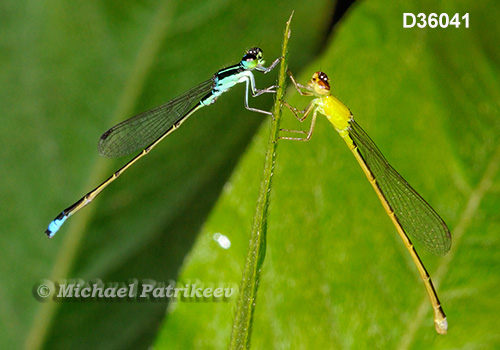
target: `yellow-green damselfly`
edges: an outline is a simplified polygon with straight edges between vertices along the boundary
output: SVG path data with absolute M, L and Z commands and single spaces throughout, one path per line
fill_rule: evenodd
M 282 131 L 305 134 L 305 137 L 279 137 L 283 139 L 306 141 L 310 139 L 313 132 L 318 112 L 326 116 L 351 150 L 379 198 L 385 210 L 392 221 L 412 258 L 424 283 L 434 311 L 434 321 L 437 332 L 443 334 L 447 332 L 448 323 L 430 276 L 419 257 L 408 235 L 416 239 L 428 250 L 437 255 L 445 255 L 451 247 L 451 236 L 448 228 L 444 221 L 434 210 L 387 161 L 373 141 L 363 129 L 356 123 L 350 110 L 330 93 L 329 77 L 323 72 L 314 73 L 311 80 L 305 86 L 298 83 L 289 71 L 290 78 L 301 95 L 316 96 L 303 111 L 284 103 L 300 121 L 304 121 L 306 117 L 312 113 L 311 125 L 309 131 L 303 131 L 282 129 Z

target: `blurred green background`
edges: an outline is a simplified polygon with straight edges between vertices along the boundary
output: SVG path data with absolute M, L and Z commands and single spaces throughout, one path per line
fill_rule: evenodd
M 389 161 L 444 218 L 453 234 L 451 253 L 439 259 L 416 246 L 434 281 L 450 324 L 448 335 L 440 336 L 434 332 L 431 308 L 413 262 L 351 153 L 325 118 L 319 118 L 312 140 L 307 143 L 284 141 L 279 143 L 270 211 L 267 251 L 253 325 L 252 344 L 255 349 L 379 348 L 390 349 L 458 348 L 479 349 L 500 347 L 498 288 L 499 284 L 500 130 L 500 54 L 498 48 L 500 5 L 495 1 L 356 1 L 332 29 L 333 18 L 341 13 L 335 2 L 319 1 L 238 2 L 224 1 L 175 1 L 74 2 L 56 1 L 3 1 L 0 5 L 0 35 L 1 181 L 1 306 L 0 348 L 156 348 L 225 348 L 229 341 L 235 302 L 91 302 L 39 303 L 31 291 L 40 279 L 100 279 L 106 282 L 145 280 L 239 284 L 261 175 L 269 124 L 265 117 L 243 109 L 244 86 L 236 87 L 214 105 L 199 112 L 103 193 L 93 204 L 71 219 L 51 241 L 42 233 L 56 214 L 103 180 L 129 159 L 101 160 L 96 151 L 97 139 L 112 125 L 143 110 L 161 104 L 241 58 L 246 49 L 259 45 L 270 63 L 279 55 L 284 24 L 294 9 L 289 67 L 303 83 L 319 68 L 330 75 L 333 93 L 351 109 L 357 120 L 371 136 Z M 402 29 L 402 13 L 470 13 L 470 28 Z M 307 129 L 289 114 L 285 112 L 282 127 Z M 259 88 L 275 83 L 275 72 L 256 77 Z M 288 101 L 302 108 L 310 101 L 289 90 Z M 254 107 L 269 108 L 273 97 L 265 96 L 250 101 Z M 231 240 L 231 249 L 223 249 L 213 238 L 219 232 Z

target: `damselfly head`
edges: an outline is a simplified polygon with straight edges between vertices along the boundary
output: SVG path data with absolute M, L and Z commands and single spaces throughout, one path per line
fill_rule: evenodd
M 330 93 L 330 88 L 329 79 L 327 75 L 323 72 L 319 71 L 314 73 L 309 83 L 308 82 L 308 87 L 313 90 L 316 94 L 321 95 L 326 95 Z
M 246 69 L 252 69 L 260 65 L 263 65 L 265 62 L 263 58 L 263 52 L 260 48 L 256 47 L 255 48 L 249 49 L 243 57 L 241 62 Z

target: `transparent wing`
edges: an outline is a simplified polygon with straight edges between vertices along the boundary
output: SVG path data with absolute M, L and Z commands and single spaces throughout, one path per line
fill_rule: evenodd
M 98 146 L 100 154 L 106 157 L 113 158 L 123 156 L 144 148 L 151 144 L 159 138 L 177 122 L 183 118 L 190 109 L 212 90 L 214 80 L 210 79 L 201 83 L 172 100 L 160 106 L 132 117 L 112 127 L 101 136 Z
M 405 232 L 411 237 L 413 237 L 425 247 L 429 251 L 437 255 L 443 255 L 451 248 L 451 236 L 448 228 L 443 220 L 434 210 L 404 179 L 387 161 L 375 144 L 366 133 L 352 118 L 349 123 L 351 127 L 349 135 L 357 146 L 359 152 L 375 179 L 377 184 L 387 203 L 394 212 L 397 220 Z

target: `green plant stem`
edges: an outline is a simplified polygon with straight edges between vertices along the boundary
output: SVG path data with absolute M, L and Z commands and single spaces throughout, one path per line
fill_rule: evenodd
M 282 49 L 282 58 L 278 81 L 279 88 L 277 90 L 273 111 L 273 119 L 270 132 L 264 166 L 264 175 L 262 180 L 253 223 L 251 237 L 244 270 L 240 287 L 240 292 L 234 319 L 229 349 L 250 349 L 250 344 L 253 316 L 256 304 L 256 300 L 260 279 L 260 275 L 265 256 L 266 247 L 267 220 L 273 172 L 276 156 L 277 143 L 279 135 L 279 131 L 281 115 L 281 102 L 283 98 L 285 87 L 287 63 L 287 47 L 290 34 L 290 25 L 293 13 L 286 24 Z

